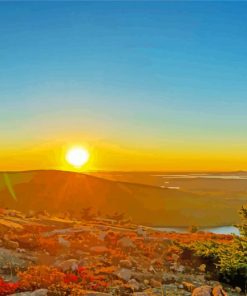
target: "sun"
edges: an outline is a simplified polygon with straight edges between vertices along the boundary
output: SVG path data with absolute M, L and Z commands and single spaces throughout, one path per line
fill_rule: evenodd
M 81 147 L 76 147 L 69 149 L 66 154 L 66 160 L 68 163 L 76 168 L 80 168 L 88 162 L 90 156 L 88 151 L 85 148 Z

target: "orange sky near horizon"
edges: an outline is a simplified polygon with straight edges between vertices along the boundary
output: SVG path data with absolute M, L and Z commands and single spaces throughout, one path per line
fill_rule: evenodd
M 97 142 L 78 142 L 72 141 L 68 142 L 63 141 L 51 143 L 35 144 L 28 146 L 21 146 L 0 148 L 0 171 L 16 171 L 23 170 L 52 169 L 78 171 L 106 170 L 115 171 L 211 171 L 234 171 L 247 169 L 247 158 L 244 151 L 239 150 L 237 154 L 234 149 L 230 150 L 219 150 L 220 146 L 213 149 L 200 147 L 195 145 L 182 143 L 174 148 L 170 145 L 156 149 L 144 149 L 140 147 L 126 147 L 126 145 L 105 143 L 101 141 Z M 73 146 L 80 146 L 88 150 L 90 154 L 90 160 L 80 169 L 76 169 L 65 161 L 66 152 Z

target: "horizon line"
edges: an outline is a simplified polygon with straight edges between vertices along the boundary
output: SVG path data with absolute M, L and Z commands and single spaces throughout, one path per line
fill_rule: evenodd
M 197 173 L 247 173 L 247 170 L 223 170 L 225 171 L 219 170 L 168 170 L 109 170 L 105 169 L 99 170 L 69 170 L 50 168 L 52 169 L 36 169 L 16 170 L 0 170 L 0 173 L 24 173 L 31 172 L 52 171 L 76 173 L 80 173 L 84 174 L 91 173 L 169 173 L 167 174 L 174 173 L 192 173 L 190 174 Z

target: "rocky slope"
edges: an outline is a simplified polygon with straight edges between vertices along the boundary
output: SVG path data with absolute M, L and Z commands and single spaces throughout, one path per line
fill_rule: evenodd
M 231 243 L 232 236 L 226 235 L 216 235 L 204 233 L 190 234 L 160 233 L 150 228 L 114 220 L 109 220 L 98 217 L 97 219 L 76 219 L 70 216 L 58 217 L 42 212 L 27 215 L 17 211 L 2 209 L 0 213 L 0 230 L 1 234 L 0 249 L 0 295 L 31 295 L 35 296 L 50 295 L 85 295 L 97 296 L 124 295 L 147 296 L 161 295 L 171 296 L 178 295 L 209 296 L 240 295 L 241 289 L 226 286 L 224 288 L 214 279 L 209 277 L 207 266 L 201 262 L 190 262 L 182 256 L 179 247 L 179 242 L 189 243 L 195 240 L 200 241 L 210 240 L 223 243 Z

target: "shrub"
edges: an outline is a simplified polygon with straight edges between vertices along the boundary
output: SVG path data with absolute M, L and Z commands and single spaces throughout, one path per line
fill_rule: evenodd
M 20 272 L 18 275 L 20 279 L 18 286 L 21 291 L 30 291 L 41 288 L 45 288 L 50 290 L 52 295 L 64 295 L 63 293 L 69 293 L 65 295 L 76 295 L 78 294 L 73 290 L 93 290 L 101 292 L 105 292 L 108 288 L 108 284 L 105 276 L 96 274 L 92 271 L 88 269 L 83 267 L 79 267 L 74 273 L 64 273 L 57 269 L 53 267 L 43 266 L 33 266 L 28 268 L 26 272 Z M 6 294 L 0 294 L 1 296 Z
M 218 257 L 219 261 L 217 265 L 220 273 L 220 277 L 225 281 L 234 285 L 240 286 L 244 290 L 247 280 L 247 238 L 243 237 L 236 237 L 233 244 L 228 245 L 227 247 L 218 249 Z
M 239 225 L 239 229 L 241 234 L 240 236 L 235 236 L 231 242 L 227 243 L 217 242 L 212 240 L 204 241 L 198 241 L 189 245 L 183 245 L 184 252 L 189 249 L 192 253 L 192 256 L 203 259 L 207 265 L 213 266 L 213 272 L 218 276 L 220 280 L 224 281 L 232 285 L 241 287 L 243 291 L 246 287 L 247 279 L 247 208 L 242 207 L 241 211 L 242 219 L 243 220 L 241 225 Z
M 41 288 L 50 288 L 48 287 L 54 284 L 58 284 L 64 281 L 65 275 L 63 272 L 61 272 L 55 268 L 46 266 L 31 266 L 26 271 L 18 273 L 18 274 L 20 281 L 19 280 L 20 287 L 23 291 L 28 290 L 33 290 Z
M 1 296 L 8 295 L 9 295 L 16 292 L 16 291 L 19 287 L 19 284 L 17 283 L 13 283 L 9 282 L 11 283 L 5 282 L 1 277 L 0 280 L 0 294 Z
M 240 214 L 242 218 L 242 222 L 239 226 L 238 224 L 238 227 L 242 236 L 247 237 L 247 207 L 242 206 L 241 211 L 240 209 Z

